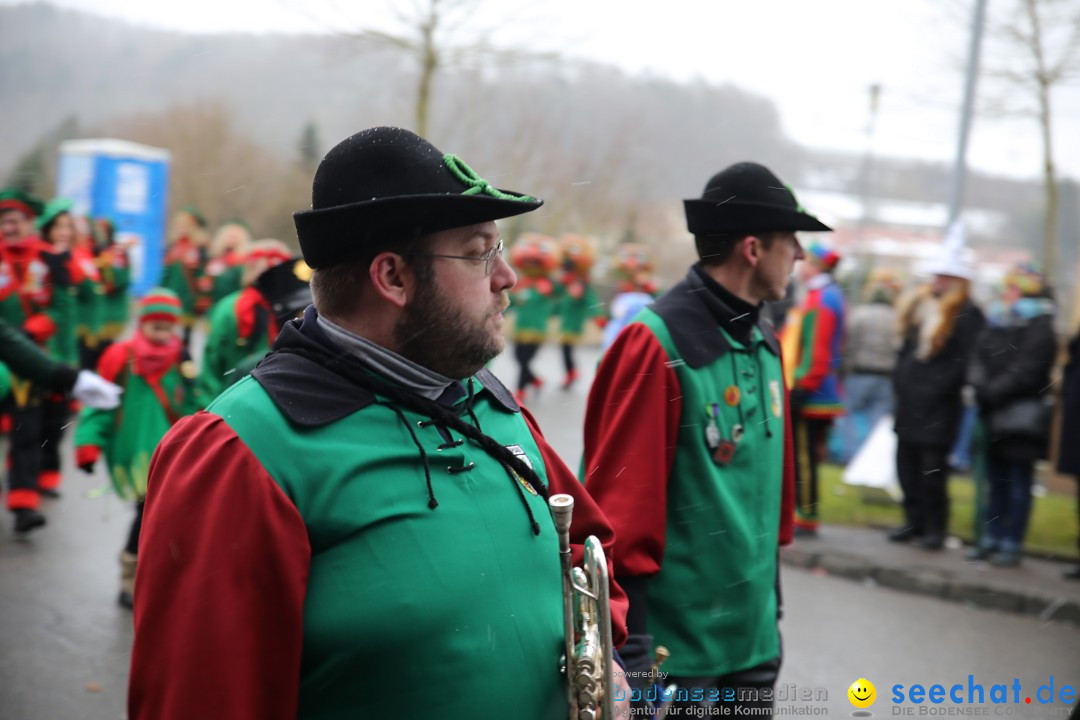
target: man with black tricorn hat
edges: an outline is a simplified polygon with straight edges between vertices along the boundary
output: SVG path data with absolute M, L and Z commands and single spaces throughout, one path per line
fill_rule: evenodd
M 198 718 L 566 718 L 567 688 L 558 666 L 564 635 L 559 546 L 546 500 L 550 493 L 575 495 L 574 537 L 595 534 L 610 548 L 614 537 L 599 509 L 542 437 L 534 421 L 483 366 L 503 349 L 502 314 L 516 277 L 505 261 L 495 220 L 535 210 L 541 200 L 492 187 L 462 161 L 406 130 L 382 127 L 361 131 L 332 148 L 315 172 L 311 209 L 294 215 L 315 305 L 281 328 L 270 356 L 200 413 L 178 423 L 159 445 L 152 463 L 139 555 L 129 711 L 132 720 Z M 624 638 L 625 596 L 612 587 L 615 642 Z
M 679 689 L 672 716 L 692 706 L 743 699 L 742 705 L 772 708 L 772 689 L 780 667 L 778 547 L 792 539 L 794 476 L 791 429 L 778 342 L 771 326 L 759 317 L 763 303 L 782 299 L 795 263 L 805 256 L 796 232 L 831 230 L 801 208 L 792 191 L 764 166 L 743 161 L 710 178 L 701 198 L 684 201 L 687 221 L 699 258 L 683 280 L 638 314 L 621 332 L 602 360 L 587 403 L 583 481 L 616 528 L 615 574 L 630 599 L 629 640 L 621 651 L 629 670 L 650 669 L 653 643 L 671 652 L 662 669 Z

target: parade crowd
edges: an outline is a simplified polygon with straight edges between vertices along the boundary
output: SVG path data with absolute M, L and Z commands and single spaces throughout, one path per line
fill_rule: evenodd
M 372 127 L 342 141 L 324 157 L 314 177 L 311 207 L 294 215 L 301 254 L 276 239 L 255 240 L 242 220 L 227 220 L 214 230 L 193 206 L 177 211 L 170 224 L 159 284 L 133 298 L 131 251 L 109 218 L 83 218 L 63 197 L 45 203 L 16 188 L 0 192 L 0 425 L 6 440 L 6 502 L 19 537 L 48 531 L 45 498 L 60 499 L 64 469 L 106 467 L 116 494 L 134 503 L 135 515 L 120 561 L 119 603 L 135 610 L 129 716 L 134 719 L 406 717 L 503 717 L 566 717 L 568 699 L 558 662 L 564 634 L 563 582 L 547 498 L 561 492 L 575 497 L 572 544 L 577 565 L 585 536 L 600 538 L 612 572 L 611 619 L 620 679 L 639 692 L 658 675 L 657 647 L 665 647 L 664 683 L 693 691 L 664 710 L 671 717 L 696 715 L 711 691 L 737 688 L 744 707 L 768 715 L 782 662 L 779 546 L 820 534 L 820 464 L 850 461 L 882 424 L 892 424 L 905 521 L 888 539 L 940 552 L 949 533 L 949 473 L 971 468 L 979 489 L 977 540 L 968 557 L 1006 569 L 1021 564 L 1037 462 L 1048 457 L 1055 398 L 1062 407 L 1059 438 L 1080 438 L 1080 317 L 1070 318 L 1067 361 L 1061 362 L 1055 324 L 1061 299 L 1031 262 L 1012 268 L 980 309 L 960 226 L 951 227 L 925 284 L 882 264 L 842 278 L 845 258 L 827 240 L 831 228 L 801 206 L 791 188 L 760 163 L 744 162 L 719 170 L 683 208 L 698 260 L 667 290 L 659 288 L 649 246 L 623 243 L 609 259 L 616 283 L 597 283 L 598 243 L 586 235 L 525 233 L 505 244 L 494 221 L 537 210 L 542 199 L 494 187 L 460 160 L 405 129 Z M 604 347 L 587 402 L 582 463 L 570 468 L 549 445 L 528 409 L 546 385 L 531 364 L 554 326 L 564 365 L 563 390 L 581 380 L 574 349 L 588 336 Z M 506 335 L 520 370 L 514 388 L 506 388 L 486 367 L 503 349 Z M 1080 446 L 1061 442 L 1056 470 L 1080 477 Z M 192 328 L 205 325 L 205 349 L 193 359 Z M 638 701 L 623 711 L 648 716 L 654 709 Z

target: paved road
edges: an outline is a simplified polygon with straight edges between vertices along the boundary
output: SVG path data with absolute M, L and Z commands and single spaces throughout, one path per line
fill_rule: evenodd
M 49 525 L 27 541 L 16 541 L 10 535 L 10 520 L 4 516 L 0 536 L 0 720 L 116 720 L 123 719 L 131 637 L 131 614 L 114 604 L 119 582 L 117 557 L 130 523 L 131 509 L 109 494 L 94 496 L 106 478 L 73 471 L 65 474 L 62 499 L 46 504 Z M 787 616 L 783 624 L 786 654 L 781 686 L 824 690 L 829 700 L 816 704 L 832 716 L 848 716 L 853 708 L 846 702 L 846 687 L 861 676 L 875 683 L 882 698 L 870 709 L 878 716 L 890 715 L 889 688 L 896 683 L 950 684 L 966 682 L 969 673 L 987 687 L 1019 679 L 1025 690 L 1048 682 L 1052 674 L 1058 687 L 1080 678 L 1080 628 L 1043 623 L 1036 619 L 981 610 L 784 568 Z M 586 384 L 567 392 L 546 389 L 531 406 L 555 447 L 576 466 L 581 451 L 580 427 Z M 555 384 L 562 376 L 557 351 L 545 347 L 538 368 Z M 494 365 L 496 373 L 509 380 L 515 378 L 513 362 L 501 357 Z M 581 365 L 589 376 L 597 355 L 582 352 Z M 1035 717 L 1054 717 L 1037 704 Z

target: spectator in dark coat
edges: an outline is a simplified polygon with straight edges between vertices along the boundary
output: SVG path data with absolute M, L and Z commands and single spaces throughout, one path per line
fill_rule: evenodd
M 962 411 L 961 390 L 966 377 L 968 360 L 984 321 L 982 313 L 970 300 L 970 279 L 973 273 L 957 251 L 937 265 L 933 283 L 916 289 L 899 301 L 897 317 L 902 344 L 893 378 L 895 401 L 895 429 L 898 437 L 897 456 L 897 474 L 904 496 L 905 526 L 892 532 L 888 538 L 895 542 L 917 541 L 925 550 L 943 549 L 948 522 L 948 455 L 957 437 Z
M 1061 401 L 1062 405 L 1062 418 L 1057 469 L 1059 473 L 1071 475 L 1080 482 L 1080 444 L 1075 441 L 1080 435 L 1080 299 L 1078 299 L 1072 329 L 1073 334 L 1068 346 L 1069 360 L 1064 370 Z M 1080 580 L 1080 564 L 1075 568 L 1063 574 L 1067 579 Z M 1080 496 L 1077 500 L 1078 511 L 1080 511 Z
M 969 381 L 974 389 L 979 412 L 989 437 L 986 462 L 989 499 L 983 519 L 984 530 L 979 544 L 968 556 L 972 559 L 989 559 L 992 565 L 1007 567 L 1018 566 L 1032 503 L 1031 494 L 1036 460 L 1046 457 L 1049 434 L 1050 407 L 1046 402 L 1056 351 L 1053 323 L 1055 308 L 1042 274 L 1030 264 L 1024 264 L 1007 274 L 1001 300 L 991 308 L 988 325 L 980 336 L 970 365 Z

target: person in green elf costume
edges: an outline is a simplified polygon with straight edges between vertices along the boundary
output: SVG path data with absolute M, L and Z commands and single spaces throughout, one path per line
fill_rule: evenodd
M 58 330 L 71 315 L 72 298 L 69 291 L 68 255 L 42 240 L 34 231 L 34 219 L 43 213 L 44 203 L 17 189 L 0 190 L 0 319 L 25 332 L 42 350 L 55 355 L 60 347 Z M 39 512 L 43 455 L 42 447 L 47 401 L 53 394 L 49 389 L 27 378 L 12 377 L 12 391 L 7 403 L 11 429 L 7 469 L 9 489 L 7 505 L 15 516 L 16 533 L 26 533 L 45 524 L 45 516 Z M 47 476 L 53 480 L 58 484 L 59 476 Z M 44 488 L 46 492 L 56 492 L 54 487 Z
M 511 251 L 510 263 L 519 274 L 519 280 L 510 293 L 510 307 L 515 316 L 513 336 L 515 358 L 519 365 L 519 379 L 515 397 L 517 403 L 524 403 L 529 387 L 539 392 L 545 381 L 531 370 L 531 362 L 547 338 L 549 320 L 555 312 L 558 299 L 557 288 L 550 275 L 559 267 L 561 260 L 561 250 L 556 240 L 539 233 L 525 233 L 515 243 Z
M 103 331 L 105 320 L 105 306 L 106 290 L 99 257 L 101 251 L 92 226 L 92 218 L 82 215 L 73 215 L 77 234 L 72 249 L 72 288 L 75 294 L 76 306 L 76 333 L 81 367 L 91 368 L 96 366 L 103 350 Z
M 272 353 L 201 412 L 176 424 L 159 445 L 151 464 L 139 556 L 128 716 L 133 720 L 346 718 L 547 719 L 568 717 L 567 686 L 558 666 L 564 637 L 559 545 L 546 498 L 555 492 L 574 495 L 573 550 L 590 533 L 610 547 L 613 537 L 596 505 L 543 438 L 534 421 L 484 365 L 503 349 L 503 312 L 517 276 L 504 260 L 496 220 L 537 209 L 541 200 L 493 187 L 463 162 L 405 129 L 381 127 L 361 131 L 329 150 L 314 174 L 311 209 L 294 214 L 299 243 L 312 275 L 313 306 L 281 329 Z M 612 585 L 612 628 L 616 644 L 622 641 L 626 606 L 623 592 Z
M 298 312 L 310 304 L 311 297 L 308 282 L 311 271 L 301 259 L 294 258 L 288 247 L 278 240 L 266 239 L 252 244 L 242 268 L 245 287 L 218 302 L 209 312 L 209 328 L 198 382 L 201 394 L 209 400 L 246 375 L 273 346 L 281 327 Z M 275 271 L 282 263 L 288 266 Z
M 163 288 L 153 288 L 139 302 L 138 326 L 132 338 L 113 343 L 101 357 L 97 371 L 104 378 L 124 388 L 123 400 L 119 407 L 107 410 L 88 408 L 82 411 L 74 439 L 76 465 L 89 474 L 103 453 L 115 492 L 122 498 L 135 501 L 135 515 L 126 545 L 121 554 L 121 586 L 119 604 L 132 608 L 139 535 L 152 453 L 166 431 L 182 417 L 196 412 L 201 406 L 194 380 L 194 368 L 178 336 L 181 303 L 175 293 Z
M 827 231 L 831 229 L 801 209 L 791 191 L 768 169 L 756 163 L 737 163 L 709 179 L 702 198 L 684 201 L 687 221 L 699 258 L 684 278 L 626 325 L 602 358 L 587 402 L 582 480 L 616 527 L 615 574 L 630 596 L 629 639 L 622 652 L 629 671 L 644 673 L 652 666 L 652 640 L 671 652 L 663 668 L 680 691 L 668 717 L 696 716 L 731 690 L 734 713 L 771 715 L 773 687 L 780 668 L 778 549 L 793 539 L 795 480 L 791 426 L 779 344 L 771 325 L 759 316 L 764 302 L 782 298 L 795 262 L 805 256 L 795 231 Z
M 74 216 L 71 211 L 73 202 L 65 198 L 56 198 L 48 203 L 35 222 L 43 243 L 64 263 L 67 280 L 66 288 L 54 291 L 54 301 L 46 312 L 55 324 L 56 330 L 50 338 L 46 348 L 63 362 L 81 367 L 85 366 L 80 349 L 80 322 L 94 324 L 98 308 L 95 278 L 97 271 L 91 255 L 88 259 L 77 246 L 78 233 Z M 62 393 L 47 393 L 42 400 L 41 453 L 38 487 L 42 497 L 58 498 L 62 475 L 61 445 L 72 414 L 67 398 Z
M 588 320 L 593 320 L 602 328 L 607 322 L 607 312 L 604 304 L 600 302 L 591 280 L 591 270 L 595 262 L 596 252 L 594 243 L 588 238 L 574 234 L 564 234 L 560 239 L 563 272 L 560 277 L 557 290 L 558 300 L 556 311 L 559 317 L 559 335 L 566 373 L 562 386 L 564 390 L 569 389 L 576 382 L 578 375 L 573 355 L 573 349 L 579 343 Z
M 208 294 L 212 303 L 216 303 L 225 297 L 243 288 L 244 262 L 252 240 L 249 228 L 242 220 L 232 219 L 223 223 L 210 242 L 209 250 L 210 255 L 203 278 L 203 292 Z
M 71 364 L 79 365 L 78 324 L 81 313 L 80 283 L 83 278 L 79 276 L 73 253 L 76 242 L 76 229 L 74 217 L 71 213 L 73 202 L 65 198 L 57 198 L 48 202 L 35 220 L 35 227 L 41 240 L 48 246 L 48 250 L 60 258 L 64 264 L 68 281 L 66 291 L 67 297 L 60 304 L 54 301 L 46 311 L 56 324 L 56 332 L 50 337 L 47 347 L 61 361 Z
M 100 218 L 95 223 L 101 249 L 98 260 L 104 291 L 102 307 L 102 322 L 99 347 L 102 352 L 123 334 L 127 326 L 131 309 L 131 301 L 128 292 L 131 282 L 131 268 L 127 246 L 117 237 L 115 223 L 108 218 Z
M 206 265 L 208 260 L 207 219 L 193 206 L 185 206 L 173 217 L 168 238 L 168 245 L 163 262 L 164 266 L 161 286 L 174 291 L 182 301 L 181 323 L 183 327 L 183 345 L 188 346 L 195 319 L 203 314 L 209 307 L 209 296 L 204 279 Z

